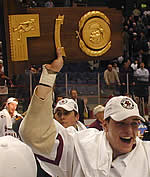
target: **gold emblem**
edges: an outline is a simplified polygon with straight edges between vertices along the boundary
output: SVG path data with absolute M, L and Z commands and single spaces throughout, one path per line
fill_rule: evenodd
M 13 32 L 18 32 L 18 36 L 17 40 L 19 40 L 20 41 L 22 37 L 23 33 L 33 31 L 35 30 L 35 25 L 34 27 L 35 23 L 34 25 L 35 21 L 35 19 L 30 19 L 28 20 L 23 22 L 19 24 L 15 27 L 13 28 Z
M 92 11 L 87 13 L 82 17 L 81 18 L 79 22 L 79 31 L 76 31 L 77 35 L 77 39 L 78 37 L 80 39 L 79 44 L 80 47 L 83 52 L 90 56 L 101 56 L 109 50 L 111 46 L 111 42 L 110 37 L 111 37 L 111 33 L 110 26 L 109 28 L 110 23 L 109 19 L 102 13 L 99 11 Z
M 62 51 L 62 56 L 66 56 L 65 52 L 64 47 L 61 46 L 60 35 L 60 30 L 61 26 L 63 23 L 64 19 L 64 15 L 61 16 L 60 14 L 56 20 L 55 25 L 55 44 L 56 48 L 60 47 Z
M 29 37 L 39 37 L 40 35 L 39 19 L 39 15 L 37 14 L 24 14 L 22 15 L 9 15 L 9 26 L 10 38 L 11 56 L 11 60 L 14 61 L 23 61 L 28 60 L 28 56 L 27 39 Z

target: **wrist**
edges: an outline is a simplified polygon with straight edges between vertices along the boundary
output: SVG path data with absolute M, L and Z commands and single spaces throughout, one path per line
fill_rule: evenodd
M 46 63 L 45 65 L 42 66 L 45 67 L 47 70 L 49 75 L 50 74 L 57 74 L 59 72 L 55 71 L 54 71 L 46 67 Z
M 43 66 L 43 70 L 40 78 L 39 84 L 47 85 L 48 86 L 53 87 L 53 86 L 55 82 L 57 72 L 51 70 L 46 68 L 44 64 Z

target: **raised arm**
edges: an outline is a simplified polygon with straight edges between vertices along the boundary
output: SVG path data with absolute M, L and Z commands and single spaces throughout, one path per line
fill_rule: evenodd
M 43 65 L 43 70 L 39 83 L 41 84 L 36 90 L 36 95 L 41 98 L 44 99 L 48 96 L 47 95 L 53 86 L 53 85 L 55 81 L 56 75 L 61 69 L 63 65 L 63 60 L 61 52 L 61 50 L 59 47 L 56 51 L 57 55 L 57 59 L 54 60 L 51 64 L 47 64 Z M 51 88 L 48 87 L 50 86 Z
M 21 124 L 20 129 L 20 135 L 23 140 L 24 141 L 33 149 L 34 153 L 45 155 L 49 154 L 51 151 L 55 140 L 56 132 L 56 128 L 53 119 L 52 100 L 53 86 L 55 81 L 56 75 L 61 69 L 63 65 L 63 59 L 61 54 L 61 50 L 59 47 L 57 50 L 57 59 L 54 60 L 51 64 L 47 64 L 43 65 L 43 69 L 40 80 L 39 85 L 35 88 L 34 93 L 33 95 L 25 117 Z

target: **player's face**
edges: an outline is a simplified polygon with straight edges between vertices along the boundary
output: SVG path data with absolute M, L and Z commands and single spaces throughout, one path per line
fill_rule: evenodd
M 16 111 L 17 105 L 17 104 L 12 102 L 13 103 L 9 103 L 7 106 L 8 111 L 10 114 L 14 114 L 15 109 Z
M 113 150 L 113 156 L 115 159 L 118 155 L 123 154 L 130 152 L 133 148 L 136 141 L 136 137 L 138 133 L 138 127 L 140 122 L 138 118 L 134 116 L 132 117 L 130 117 L 122 121 L 115 121 L 112 119 L 111 119 L 108 121 L 105 120 L 104 123 L 104 128 L 106 132 L 106 136 Z
M 79 117 L 78 113 L 76 116 L 74 111 L 68 111 L 62 108 L 57 108 L 55 115 L 55 119 L 63 126 L 66 128 L 68 128 L 70 126 L 74 126 L 76 129 L 76 122 L 78 121 Z

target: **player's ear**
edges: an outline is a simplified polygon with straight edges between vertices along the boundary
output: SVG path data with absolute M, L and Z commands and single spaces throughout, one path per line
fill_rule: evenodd
M 79 121 L 79 114 L 80 113 L 76 114 L 76 121 Z
M 108 121 L 106 120 L 105 119 L 102 123 L 103 130 L 106 132 L 108 131 Z

